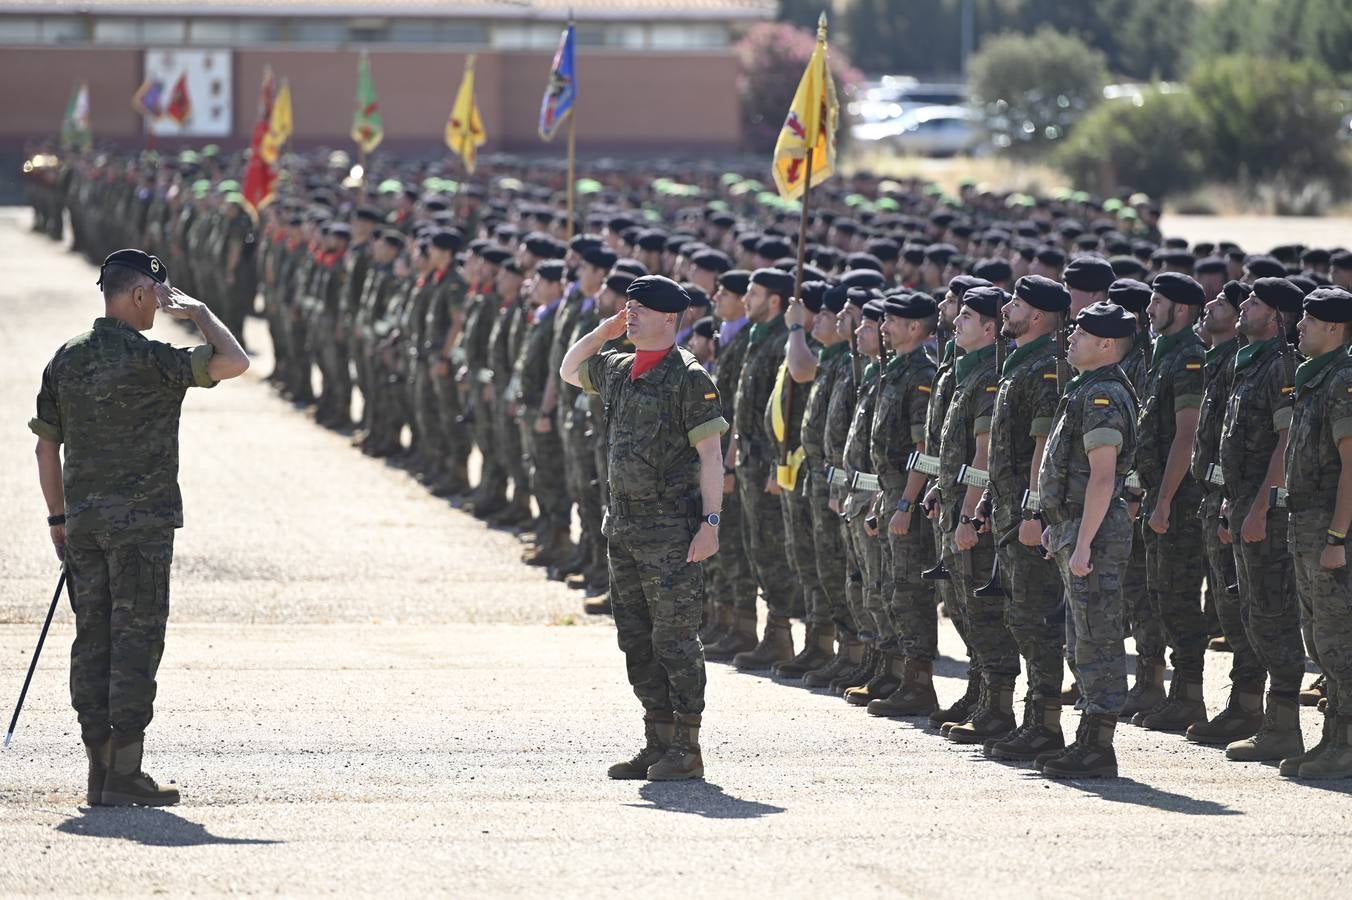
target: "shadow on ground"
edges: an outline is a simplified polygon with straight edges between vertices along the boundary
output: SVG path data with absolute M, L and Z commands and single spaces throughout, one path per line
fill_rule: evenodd
M 638 808 L 690 814 L 715 819 L 753 819 L 784 812 L 785 808 L 768 804 L 740 799 L 726 794 L 720 786 L 702 780 L 679 782 L 649 782 L 640 787 L 639 794 L 646 803 L 626 804 Z
M 259 845 L 278 844 L 284 842 L 264 839 L 232 838 L 213 835 L 202 825 L 191 822 L 165 810 L 149 808 L 109 808 L 91 807 L 81 809 L 81 815 L 67 819 L 56 827 L 57 831 L 73 835 L 126 840 L 146 846 L 177 847 L 212 845 Z
M 1243 815 L 1242 811 L 1214 801 L 1197 799 L 1186 795 L 1161 790 L 1127 777 L 1121 777 L 1114 779 L 1097 780 L 1093 779 L 1056 781 L 1057 782 L 1110 802 L 1134 805 L 1191 816 L 1228 816 Z M 1030 778 L 1044 778 L 1039 773 L 1028 772 Z

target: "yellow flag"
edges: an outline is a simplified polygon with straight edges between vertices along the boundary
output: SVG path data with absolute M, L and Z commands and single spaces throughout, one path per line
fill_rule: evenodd
M 800 82 L 775 147 L 772 166 L 774 180 L 781 196 L 787 199 L 798 199 L 803 196 L 806 184 L 808 150 L 812 149 L 811 182 L 816 185 L 833 175 L 836 156 L 836 134 L 839 122 L 839 106 L 836 91 L 827 61 L 826 18 L 824 12 L 819 20 L 817 43 Z
M 486 139 L 479 111 L 474 98 L 474 57 L 471 53 L 466 62 L 465 73 L 445 129 L 445 140 L 449 149 L 461 157 L 468 173 L 473 173 L 475 169 L 477 148 L 483 145 Z
M 280 89 L 275 97 L 267 131 L 260 146 L 260 153 L 266 162 L 271 164 L 276 162 L 283 146 L 293 133 L 293 124 L 291 94 L 288 81 L 283 80 Z

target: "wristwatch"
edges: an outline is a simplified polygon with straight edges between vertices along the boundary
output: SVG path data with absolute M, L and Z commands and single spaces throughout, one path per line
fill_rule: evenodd
M 960 515 L 960 524 L 970 524 L 977 528 L 980 524 L 980 520 L 968 515 Z
M 897 501 L 896 510 L 903 513 L 909 512 L 915 504 L 911 501 L 903 497 Z
M 703 517 L 704 522 L 712 527 L 717 528 L 721 523 L 721 517 L 716 513 L 711 513 Z
M 791 333 L 804 330 L 804 325 L 796 323 L 789 326 L 788 331 Z
M 63 513 L 47 517 L 47 523 L 50 527 L 54 527 L 66 524 L 66 517 L 64 513 Z

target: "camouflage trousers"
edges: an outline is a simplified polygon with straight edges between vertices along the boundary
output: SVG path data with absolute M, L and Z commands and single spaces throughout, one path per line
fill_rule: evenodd
M 793 595 L 796 589 L 788 565 L 780 495 L 769 494 L 765 488 L 772 466 L 754 461 L 739 460 L 736 470 L 736 478 L 742 506 L 742 524 L 743 542 L 759 587 L 771 615 L 788 618 L 791 614 Z
M 1149 495 L 1140 513 L 1145 542 L 1148 592 L 1152 610 L 1159 621 L 1167 644 L 1172 650 L 1172 666 L 1178 672 L 1200 677 L 1209 636 L 1201 606 L 1202 567 L 1198 563 L 1203 554 L 1201 524 L 1196 512 L 1201 500 L 1199 488 L 1185 486 L 1174 498 L 1171 505 L 1168 530 L 1161 536 L 1147 524 L 1155 506 Z
M 418 360 L 413 372 L 411 403 L 415 433 L 415 444 L 422 458 L 440 465 L 445 458 L 446 452 L 443 429 L 440 417 L 440 408 L 436 397 L 435 380 L 431 367 L 426 361 Z
M 750 559 L 740 491 L 734 486 L 733 492 L 724 495 L 719 533 L 720 548 L 718 554 L 710 561 L 712 570 L 711 595 L 717 603 L 734 606 L 738 610 L 755 612 L 758 587 L 755 570 Z
M 908 532 L 905 536 L 890 533 L 888 524 L 902 494 L 885 495 L 879 519 L 882 589 L 885 596 L 900 651 L 910 660 L 933 661 L 937 656 L 937 641 L 938 615 L 932 583 L 922 579 L 919 574 L 933 565 L 935 558 L 934 535 L 922 513 L 914 508 L 911 513 Z
M 1221 543 L 1217 531 L 1220 521 L 1220 511 L 1223 498 L 1218 491 L 1209 491 L 1199 506 L 1198 515 L 1201 523 L 1207 566 L 1206 574 L 1207 586 L 1222 631 L 1226 636 L 1232 651 L 1230 675 L 1232 683 L 1263 678 L 1264 670 L 1248 643 L 1239 611 L 1239 595 L 1229 595 L 1228 587 L 1237 583 L 1236 561 L 1233 546 Z
M 1295 581 L 1300 603 L 1302 628 L 1309 653 L 1326 675 L 1329 690 L 1328 715 L 1352 716 L 1352 701 L 1347 700 L 1352 690 L 1352 580 L 1347 566 L 1333 570 L 1323 568 L 1318 561 L 1325 545 L 1332 510 L 1323 509 L 1289 513 L 1288 541 L 1294 563 Z
M 855 633 L 856 625 L 849 609 L 847 586 L 848 579 L 844 532 L 841 518 L 829 508 L 830 486 L 824 475 L 812 473 L 808 476 L 809 509 L 812 520 L 818 578 L 823 590 L 831 621 L 848 633 Z
M 498 398 L 493 409 L 495 443 L 499 459 L 513 483 L 513 502 L 520 504 L 528 501 L 530 489 L 526 459 L 520 429 L 508 403 L 502 399 L 504 394 L 505 384 L 498 384 L 494 395 Z
M 536 501 L 541 519 L 558 527 L 567 527 L 570 521 L 571 507 L 563 461 L 563 443 L 556 428 L 540 434 L 533 429 L 539 410 L 521 408 L 519 422 L 522 446 L 526 449 L 530 490 Z
M 283 377 L 290 362 L 290 351 L 285 320 L 285 312 L 281 300 L 281 289 L 275 285 L 264 289 L 264 316 L 268 326 L 274 361 L 274 372 Z
M 881 542 L 876 535 L 870 536 L 866 530 L 867 511 L 860 511 L 845 521 L 845 535 L 850 568 L 860 574 L 859 589 L 853 613 L 858 626 L 858 634 L 861 640 L 889 650 L 895 649 L 897 635 L 888 604 L 889 596 L 884 596 Z
M 352 385 L 347 354 L 346 341 L 337 339 L 335 318 L 327 314 L 319 314 L 315 319 L 310 332 L 310 338 L 322 377 L 321 392 L 318 402 L 321 413 L 341 417 L 350 417 L 351 393 Z
M 1146 541 L 1143 530 L 1147 528 L 1145 516 L 1139 514 L 1133 525 L 1134 538 L 1123 581 L 1124 608 L 1127 631 L 1134 637 L 1137 655 L 1143 659 L 1165 661 L 1166 646 L 1162 624 L 1151 602 L 1148 588 L 1146 550 Z
M 464 409 L 460 394 L 460 386 L 452 374 L 437 377 L 434 373 L 432 383 L 437 409 L 437 421 L 441 424 L 442 444 L 446 452 L 445 463 L 451 470 L 463 472 L 469 456 L 472 441 L 469 428 L 463 420 Z
M 781 489 L 781 513 L 786 536 L 786 554 L 790 568 L 797 581 L 799 591 L 792 604 L 793 615 L 803 617 L 808 623 L 826 625 L 832 621 L 825 593 L 820 581 L 817 569 L 813 524 L 806 482 L 806 470 L 801 468 L 794 490 Z
M 988 581 L 994 559 L 994 542 L 991 534 L 981 534 L 978 544 L 971 551 L 956 553 L 952 546 L 952 532 L 942 537 L 947 554 L 946 563 L 952 575 L 953 605 L 961 609 L 963 627 L 960 631 L 966 641 L 972 666 L 981 672 L 988 683 L 1012 684 L 1019 671 L 1018 648 L 1004 621 L 1004 599 L 997 597 L 977 597 L 974 590 Z
M 1050 700 L 1061 696 L 1064 669 L 1063 657 L 1065 630 L 1060 609 L 1063 597 L 1063 586 L 1057 564 L 1044 558 L 1040 547 L 1029 547 L 1020 542 L 1016 535 L 999 550 L 1002 581 L 1008 595 L 1005 599 L 1005 623 L 1026 666 L 1029 695 Z M 1012 521 L 1006 527 L 1015 527 Z
M 1233 547 L 1240 593 L 1236 598 L 1222 592 L 1220 612 L 1225 633 L 1235 655 L 1235 667 L 1244 662 L 1251 667 L 1242 674 L 1248 679 L 1261 680 L 1268 675 L 1272 692 L 1290 696 L 1300 691 L 1305 668 L 1305 651 L 1301 637 L 1300 618 L 1292 559 L 1288 549 L 1288 518 L 1286 509 L 1273 509 L 1268 512 L 1266 540 L 1249 544 L 1240 538 L 1240 529 L 1249 507 L 1232 507 Z
M 473 419 L 471 430 L 473 442 L 479 449 L 481 456 L 481 464 L 479 486 L 485 496 L 497 498 L 506 495 L 507 470 L 500 445 L 496 423 L 497 416 L 492 396 L 485 397 L 485 386 L 471 380 L 471 390 L 476 393 L 473 405 Z
M 619 646 L 625 657 L 628 680 L 647 713 L 701 714 L 704 710 L 706 678 L 703 647 L 698 638 L 704 603 L 703 567 L 686 561 L 689 545 L 699 525 L 695 513 L 623 517 L 608 512 L 604 528 L 608 541 L 610 596 Z
M 71 651 L 70 690 L 85 743 L 98 743 L 114 732 L 128 736 L 141 734 L 153 717 L 157 670 L 163 653 L 169 606 L 169 585 L 174 535 L 173 528 L 156 528 L 108 534 L 72 535 L 67 545 L 66 560 L 72 592 L 72 604 L 77 628 Z
M 303 310 L 293 303 L 286 312 L 288 324 L 288 338 L 287 343 L 290 356 L 287 369 L 288 375 L 288 386 L 298 401 L 307 402 L 313 400 L 312 374 L 313 358 L 310 347 L 308 323 Z
M 1091 544 L 1089 560 L 1094 569 L 1085 577 L 1075 576 L 1069 567 L 1080 525 L 1079 519 L 1068 520 L 1052 529 L 1050 544 L 1066 591 L 1065 640 L 1082 698 L 1079 707 L 1089 714 L 1117 715 L 1127 700 L 1127 676 L 1124 640 L 1122 583 L 1133 540 L 1132 524 L 1123 504 L 1118 502 L 1111 507 Z
M 583 538 L 592 541 L 604 541 L 601 532 L 603 513 L 602 498 L 598 483 L 593 447 L 594 438 L 589 428 L 586 415 L 572 409 L 568 416 L 559 416 L 568 493 L 572 502 L 577 504 Z M 709 566 L 715 565 L 711 559 Z

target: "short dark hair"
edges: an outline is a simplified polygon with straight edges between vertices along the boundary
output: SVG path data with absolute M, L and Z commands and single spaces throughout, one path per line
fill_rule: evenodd
M 101 287 L 105 300 L 110 299 L 144 284 L 150 285 L 154 282 L 143 273 L 127 266 L 119 265 L 111 265 L 104 268 L 101 275 L 102 281 Z

